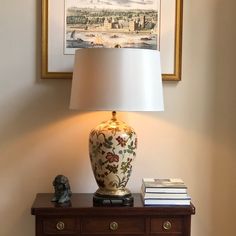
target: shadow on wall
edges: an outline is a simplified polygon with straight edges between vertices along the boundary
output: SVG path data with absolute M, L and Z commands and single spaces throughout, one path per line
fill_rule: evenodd
M 1 101 L 2 107 L 2 114 L 0 122 L 0 131 L 1 186 L 4 191 L 1 195 L 1 212 L 4 217 L 2 224 L 8 225 L 7 219 L 11 219 L 11 223 L 15 225 L 21 225 L 21 229 L 22 235 L 30 235 L 33 231 L 33 219 L 30 215 L 30 208 L 36 192 L 52 192 L 53 190 L 51 182 L 57 174 L 65 174 L 71 181 L 72 191 L 75 192 L 83 191 L 85 179 L 92 184 L 85 189 L 92 192 L 96 188 L 96 184 L 91 173 L 86 148 L 90 122 L 86 118 L 92 116 L 85 116 L 81 112 L 79 117 L 73 112 L 69 110 L 70 81 L 44 81 L 30 87 L 19 90 L 13 94 L 13 92 L 5 99 L 11 101 L 5 107 L 6 101 Z M 3 227 L 0 231 L 0 235 L 14 235 L 17 227 Z M 29 228 L 29 221 L 32 222 Z
M 223 4 L 218 3 L 215 12 L 215 38 L 217 45 L 216 56 L 217 60 L 216 73 L 216 90 L 217 96 L 216 105 L 216 119 L 215 142 L 214 158 L 213 167 L 214 171 L 213 176 L 214 181 L 213 184 L 212 200 L 215 207 L 213 209 L 213 236 L 219 236 L 224 235 L 231 236 L 235 236 L 235 222 L 234 222 L 236 207 L 235 203 L 236 195 L 236 148 L 235 144 L 236 140 L 236 99 L 235 90 L 236 86 L 235 73 L 235 57 L 236 47 L 235 43 L 236 33 L 235 23 L 236 19 L 235 11 L 236 5 L 236 1 L 227 1 Z
M 36 76 L 40 73 L 39 59 L 40 53 L 40 32 L 34 32 L 34 28 L 40 29 L 39 11 L 42 2 L 38 0 L 35 9 L 37 17 L 37 27 L 30 28 L 32 34 L 36 33 L 37 37 L 30 35 L 30 39 L 38 38 L 37 44 L 27 56 L 26 61 L 23 61 L 25 55 L 17 54 L 15 63 L 22 62 L 23 67 L 8 74 L 0 83 L 4 86 L 0 95 L 0 108 L 1 112 L 0 127 L 0 183 L 2 191 L 0 205 L 1 212 L 0 219 L 2 227 L 0 227 L 0 235 L 8 236 L 17 235 L 33 235 L 34 229 L 33 218 L 30 214 L 30 208 L 36 192 L 53 192 L 51 183 L 55 175 L 62 173 L 69 177 L 73 192 L 84 191 L 82 183 L 86 180 L 91 183 L 86 190 L 92 192 L 96 188 L 96 184 L 90 171 L 89 162 L 87 156 L 87 136 L 88 134 L 86 117 L 82 113 L 78 119 L 75 112 L 69 110 L 69 100 L 71 81 L 67 80 L 36 80 Z M 31 67 L 29 70 L 28 60 L 32 60 Z M 36 56 L 37 66 L 35 66 L 35 58 Z M 24 74 L 16 74 L 21 71 Z M 34 42 L 30 42 L 34 46 Z M 36 19 L 29 19 L 33 21 Z

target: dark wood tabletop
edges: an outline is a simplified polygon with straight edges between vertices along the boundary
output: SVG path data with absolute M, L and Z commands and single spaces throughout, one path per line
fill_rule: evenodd
M 134 198 L 134 202 L 133 206 L 128 206 L 122 207 L 112 206 L 114 207 L 109 206 L 97 207 L 93 206 L 93 193 L 73 193 L 70 204 L 58 205 L 50 201 L 53 197 L 53 193 L 38 193 L 34 202 L 32 206 L 31 211 L 32 215 L 50 214 L 50 215 L 63 213 L 63 215 L 70 214 L 74 214 L 78 215 L 83 214 L 92 210 L 94 214 L 98 213 L 100 215 L 105 214 L 103 215 L 113 214 L 116 210 L 116 214 L 123 213 L 125 207 L 125 212 L 130 215 L 134 214 L 137 215 L 143 215 L 147 214 L 150 215 L 154 214 L 156 215 L 160 214 L 161 215 L 166 214 L 166 215 L 170 214 L 179 215 L 190 215 L 195 214 L 195 207 L 192 205 L 194 204 L 181 206 L 182 205 L 162 205 L 148 206 L 144 206 L 142 201 L 141 194 L 136 193 L 132 194 Z

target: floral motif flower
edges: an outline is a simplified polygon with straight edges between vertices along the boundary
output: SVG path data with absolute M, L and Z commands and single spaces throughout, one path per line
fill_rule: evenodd
M 135 150 L 137 147 L 137 138 L 135 138 Z
M 110 163 L 115 162 L 119 162 L 119 156 L 110 152 L 108 152 L 106 156 L 106 158 L 109 162 Z
M 90 134 L 91 137 L 95 135 L 96 133 L 95 129 L 94 131 L 93 129 Z
M 102 187 L 106 187 L 105 186 L 104 180 L 97 179 L 97 182 L 98 186 Z
M 125 130 L 126 134 L 130 136 L 131 135 L 134 133 L 132 129 L 129 127 L 124 127 L 124 132 Z
M 132 163 L 132 159 L 128 158 L 126 162 L 122 162 L 121 165 L 121 169 L 123 174 L 130 172 L 128 171 L 132 168 L 131 161 Z
M 116 174 L 118 171 L 118 165 L 107 165 L 106 168 L 110 173 L 112 173 Z
M 119 135 L 116 139 L 118 143 L 118 145 L 121 145 L 121 147 L 125 147 L 127 141 L 121 137 Z
M 109 127 L 108 130 L 111 131 L 111 132 L 114 136 L 116 133 L 116 132 L 120 132 L 122 130 L 117 126 L 113 126 L 115 127 Z

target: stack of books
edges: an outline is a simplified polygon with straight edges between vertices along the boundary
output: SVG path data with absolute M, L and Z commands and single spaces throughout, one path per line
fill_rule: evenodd
M 142 180 L 141 195 L 145 206 L 146 205 L 190 205 L 191 198 L 190 197 L 187 192 L 187 188 L 185 184 L 182 179 L 176 178 L 163 179 L 147 178 L 143 178 Z

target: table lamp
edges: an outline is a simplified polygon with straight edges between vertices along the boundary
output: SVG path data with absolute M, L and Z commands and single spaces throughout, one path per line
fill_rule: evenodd
M 89 138 L 89 155 L 94 175 L 99 188 L 94 194 L 93 200 L 95 205 L 115 204 L 126 205 L 131 205 L 134 201 L 131 193 L 126 187 L 132 171 L 132 164 L 136 156 L 137 142 L 136 132 L 127 124 L 117 119 L 115 111 L 161 111 L 164 109 L 163 102 L 163 93 L 160 60 L 160 51 L 144 49 L 116 48 L 89 48 L 76 50 L 75 57 L 71 93 L 70 108 L 85 111 L 112 111 L 112 116 L 110 120 L 103 122 L 91 131 Z

